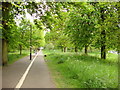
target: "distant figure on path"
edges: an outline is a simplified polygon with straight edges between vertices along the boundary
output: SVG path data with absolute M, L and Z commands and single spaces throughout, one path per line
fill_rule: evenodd
M 34 48 L 34 53 L 37 54 L 37 50 L 35 49 Z

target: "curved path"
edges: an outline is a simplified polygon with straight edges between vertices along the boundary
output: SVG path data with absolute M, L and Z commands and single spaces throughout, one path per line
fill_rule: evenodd
M 34 56 L 35 59 L 31 66 L 31 67 L 26 75 L 27 76 L 23 79 L 23 83 L 20 82 L 20 81 L 23 77 L 26 71 L 30 65 L 32 61 L 32 59 L 30 62 L 29 57 L 29 56 L 23 58 L 15 62 L 14 64 L 6 66 L 7 67 L 3 67 L 3 71 L 2 76 L 3 76 L 2 85 L 3 83 L 2 87 L 5 88 L 14 88 L 20 83 L 21 83 L 20 88 L 55 88 L 55 86 L 52 80 L 47 66 L 44 60 L 43 55 L 41 50 L 36 57 L 36 59 Z

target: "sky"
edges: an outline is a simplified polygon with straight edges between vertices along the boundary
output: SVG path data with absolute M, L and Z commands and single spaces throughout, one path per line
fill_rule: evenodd
M 34 22 L 35 17 L 34 16 L 32 17 L 27 11 L 27 9 L 25 9 L 25 15 L 25 19 L 31 22 L 31 23 L 35 23 Z M 17 17 L 15 17 L 15 21 L 17 26 L 19 26 L 19 25 L 21 22 L 21 18 L 24 17 L 24 15 L 17 15 Z
M 32 23 L 34 23 L 34 17 L 31 16 L 27 11 L 27 9 L 25 9 L 25 14 L 26 12 L 25 17 L 25 18 L 31 22 Z

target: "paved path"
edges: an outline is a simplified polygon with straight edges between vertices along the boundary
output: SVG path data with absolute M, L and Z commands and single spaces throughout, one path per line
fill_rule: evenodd
M 0 90 L 2 89 L 2 66 L 0 66 Z
M 52 81 L 48 68 L 43 58 L 43 55 L 41 51 L 40 51 L 38 55 L 32 65 L 21 87 L 22 88 L 55 88 L 55 86 L 53 82 Z M 2 87 L 5 88 L 15 88 L 21 78 L 25 72 L 27 68 L 31 62 L 29 59 L 29 56 L 26 57 L 18 61 L 11 65 L 7 66 L 3 68 L 3 78 L 2 83 L 3 83 Z

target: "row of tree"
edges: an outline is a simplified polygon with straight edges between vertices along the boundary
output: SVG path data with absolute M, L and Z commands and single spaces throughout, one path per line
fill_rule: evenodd
M 60 45 L 66 52 L 66 48 L 74 47 L 76 53 L 77 52 L 79 48 L 80 50 L 84 48 L 85 50 L 85 54 L 87 54 L 88 48 L 89 46 L 97 48 L 101 50 L 101 57 L 102 59 L 106 59 L 106 52 L 111 49 L 117 50 L 119 53 L 119 39 L 120 33 L 118 24 L 119 24 L 118 20 L 119 14 L 118 10 L 120 6 L 118 2 L 114 2 L 110 3 L 106 2 L 83 2 L 65 2 L 67 3 L 62 2 L 60 3 L 53 3 L 55 4 L 51 6 L 54 8 L 51 8 L 51 13 L 49 12 L 46 17 L 50 25 L 52 25 L 51 31 L 46 35 L 46 41 L 49 42 L 53 42 L 53 44 L 59 47 Z
M 80 50 L 84 48 L 85 48 L 85 53 L 87 54 L 88 47 L 92 46 L 93 47 L 101 49 L 101 58 L 104 59 L 106 58 L 106 54 L 107 50 L 112 49 L 119 51 L 120 35 L 118 24 L 119 24 L 118 19 L 119 12 L 118 10 L 120 6 L 118 2 L 65 2 L 41 2 L 37 3 L 33 2 L 2 2 L 2 47 L 3 45 L 2 52 L 2 56 L 3 64 L 7 64 L 8 58 L 7 59 L 8 51 L 19 49 L 20 50 L 20 54 L 22 54 L 22 50 L 30 47 L 30 37 L 32 32 L 32 47 L 37 47 L 44 46 L 46 40 L 46 44 L 50 44 L 51 43 L 57 48 L 62 48 L 63 51 L 67 51 L 67 47 L 68 48 L 74 47 L 76 53 L 80 48 Z M 33 21 L 28 20 L 29 16 L 31 16 L 31 20 Z M 45 40 L 44 37 L 44 32 L 47 32 L 45 36 Z
M 22 54 L 22 50 L 30 48 L 32 46 L 33 49 L 35 49 L 39 47 L 44 46 L 45 42 L 44 37 L 44 30 L 45 28 L 39 19 L 34 19 L 32 15 L 35 14 L 35 9 L 32 7 L 36 7 L 34 6 L 38 5 L 33 2 L 2 2 L 2 61 L 3 65 L 6 65 L 8 61 L 8 54 L 9 52 L 18 50 L 20 51 L 20 55 Z

